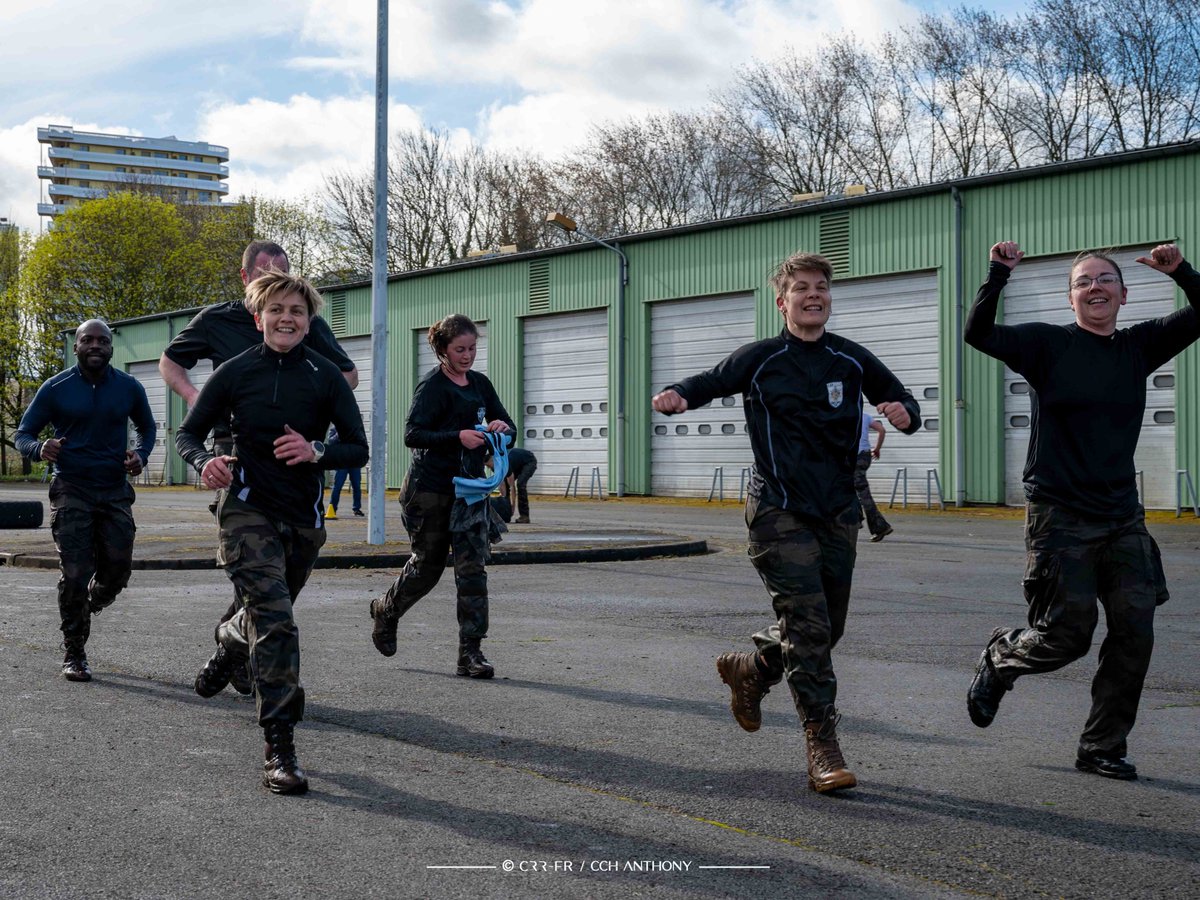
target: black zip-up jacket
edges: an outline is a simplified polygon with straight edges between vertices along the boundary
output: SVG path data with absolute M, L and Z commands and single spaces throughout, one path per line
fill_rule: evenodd
M 770 504 L 813 520 L 828 521 L 857 501 L 853 481 L 862 424 L 863 394 L 870 403 L 902 402 L 913 421 L 904 433 L 913 434 L 920 426 L 920 405 L 881 361 L 862 346 L 827 330 L 818 341 L 801 341 L 784 328 L 779 336 L 745 345 L 708 371 L 669 386 L 687 400 L 689 409 L 699 408 L 716 398 L 742 393 L 754 460 L 749 494 Z
M 1075 324 L 1061 325 L 1037 322 L 1010 326 L 995 324 L 999 296 L 1009 279 L 1010 271 L 1003 263 L 991 262 L 987 280 L 980 288 L 965 325 L 964 338 L 969 345 L 1000 360 L 1027 380 L 1030 387 L 1031 429 L 1023 480 L 1027 500 L 1063 505 L 1080 515 L 1102 519 L 1121 519 L 1137 512 L 1139 505 L 1134 458 L 1145 412 L 1147 376 L 1200 337 L 1200 275 L 1184 260 L 1170 277 L 1184 290 L 1190 305 L 1159 319 L 1145 321 L 1102 337 Z
M 368 445 L 356 399 L 337 366 L 303 344 L 282 355 L 263 343 L 229 360 L 212 374 L 178 431 L 175 442 L 181 456 L 199 472 L 213 456 L 203 442 L 212 427 L 230 414 L 236 460 L 230 492 L 267 516 L 302 527 L 323 527 L 324 515 L 322 470 L 362 467 L 368 460 Z M 290 465 L 275 458 L 273 441 L 284 435 L 286 424 L 310 441 L 324 441 L 331 423 L 337 426 L 339 441 L 328 445 L 321 462 Z
M 444 375 L 439 366 L 426 374 L 417 385 L 406 421 L 405 445 L 413 450 L 409 481 L 416 490 L 444 494 L 454 494 L 453 478 L 457 476 L 480 477 L 483 473 L 485 454 L 483 447 L 468 451 L 460 443 L 459 432 L 487 421 L 501 420 L 515 432 L 515 427 L 489 379 L 479 372 L 468 370 L 466 387 L 457 385 Z

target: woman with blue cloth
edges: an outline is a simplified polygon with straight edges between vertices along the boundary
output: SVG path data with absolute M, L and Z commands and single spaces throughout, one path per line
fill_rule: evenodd
M 469 481 L 483 478 L 486 449 L 503 443 L 503 435 L 516 429 L 488 378 L 472 369 L 476 357 L 478 332 L 470 317 L 454 314 L 430 327 L 427 338 L 440 363 L 418 382 L 406 422 L 405 445 L 412 449 L 412 461 L 401 491 L 402 518 L 410 538 L 412 553 L 401 574 L 383 596 L 371 601 L 372 639 L 379 652 L 390 657 L 397 652 L 396 632 L 399 619 L 437 584 L 446 565 L 447 551 L 453 550 L 459 630 L 458 676 L 490 679 L 495 672 L 480 648 L 488 628 L 487 561 L 490 550 L 488 501 L 474 502 L 461 490 L 456 498 L 456 477 Z

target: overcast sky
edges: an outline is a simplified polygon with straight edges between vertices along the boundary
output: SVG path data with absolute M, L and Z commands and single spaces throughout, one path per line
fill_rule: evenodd
M 230 147 L 230 197 L 245 193 L 290 197 L 316 192 L 329 170 L 366 167 L 372 161 L 376 0 L 296 0 L 290 3 L 218 0 L 197 4 L 147 0 L 2 0 L 0 15 L 0 214 L 28 229 L 39 228 L 37 167 L 42 155 L 35 128 L 51 123 L 91 130 L 208 141 Z M 390 131 L 421 126 L 444 129 L 492 148 L 526 148 L 550 157 L 582 142 L 591 123 L 659 110 L 703 108 L 714 90 L 727 86 L 736 68 L 754 59 L 768 60 L 789 44 L 802 51 L 819 46 L 822 34 L 851 30 L 866 41 L 952 3 L 939 0 L 432 0 L 392 0 L 390 7 Z M 1015 12 L 1014 4 L 983 0 L 979 5 Z

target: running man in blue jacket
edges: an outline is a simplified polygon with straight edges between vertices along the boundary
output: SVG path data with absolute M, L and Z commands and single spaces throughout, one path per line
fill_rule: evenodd
M 92 680 L 85 650 L 92 617 L 113 602 L 130 578 L 135 527 L 131 508 L 136 495 L 126 476 L 140 474 L 156 442 L 156 428 L 144 388 L 136 379 L 111 367 L 112 332 L 104 322 L 94 319 L 80 324 L 73 345 L 78 364 L 44 382 L 23 416 L 13 442 L 20 453 L 36 461 L 43 460 L 55 465 L 55 476 L 49 488 L 51 529 L 60 558 L 58 597 L 65 654 L 61 675 L 74 682 Z M 135 447 L 128 450 L 128 421 L 133 420 L 138 437 Z M 38 435 L 52 423 L 55 436 L 40 442 Z

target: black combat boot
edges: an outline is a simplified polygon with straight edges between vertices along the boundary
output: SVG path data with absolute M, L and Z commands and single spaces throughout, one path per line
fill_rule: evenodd
M 394 656 L 397 650 L 396 636 L 398 617 L 388 613 L 384 606 L 385 598 L 377 598 L 370 603 L 370 614 L 373 620 L 372 640 L 377 650 L 386 657 Z
M 308 790 L 308 781 L 297 760 L 294 742 L 294 725 L 289 722 L 272 722 L 264 726 L 265 745 L 263 783 L 272 792 L 282 794 L 302 794 Z
M 62 676 L 69 681 L 80 682 L 89 682 L 92 678 L 83 643 L 76 641 L 68 641 L 63 644 L 65 652 L 61 672 Z
M 232 672 L 236 665 L 244 665 L 244 660 L 233 656 L 223 645 L 218 644 L 216 651 L 197 674 L 194 684 L 195 691 L 199 696 L 207 698 L 215 696 L 229 683 Z
M 253 685 L 252 676 L 248 659 L 243 664 L 235 665 L 230 672 L 229 683 L 239 695 L 250 695 L 253 691 Z
M 804 729 L 807 746 L 808 780 L 811 789 L 820 793 L 855 787 L 857 783 L 856 776 L 847 768 L 836 734 L 836 725 L 841 719 L 832 705 L 817 713 L 818 718 L 805 719 Z
M 481 639 L 477 638 L 460 640 L 456 675 L 480 679 L 491 679 L 494 674 L 494 668 L 485 657 L 480 647 Z
M 1008 631 L 1004 628 L 996 628 L 981 655 L 968 691 L 968 712 L 971 720 L 977 727 L 986 728 L 993 722 L 1003 695 L 1011 689 L 995 670 L 990 659 L 989 650 L 991 645 Z

